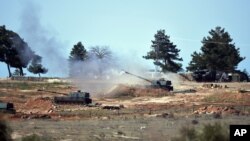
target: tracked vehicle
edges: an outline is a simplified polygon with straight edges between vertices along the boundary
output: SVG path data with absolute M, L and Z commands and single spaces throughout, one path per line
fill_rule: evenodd
M 11 103 L 0 102 L 0 112 L 4 113 L 8 113 L 15 114 L 16 112 L 15 107 L 14 109 L 14 105 L 15 104 Z
M 166 80 L 163 78 L 156 80 L 150 80 L 146 78 L 136 75 L 126 71 L 124 71 L 125 73 L 136 77 L 145 81 L 149 82 L 151 85 L 149 86 L 155 88 L 159 88 L 169 91 L 173 91 L 173 89 L 172 82 L 168 80 Z
M 42 91 L 52 93 L 62 94 L 66 96 L 55 96 L 54 98 L 54 102 L 60 104 L 81 104 L 85 105 L 90 104 L 92 103 L 92 99 L 90 98 L 90 94 L 87 92 L 83 92 L 79 90 L 76 92 L 70 92 L 69 94 L 56 92 L 52 91 L 40 90 L 37 91 Z

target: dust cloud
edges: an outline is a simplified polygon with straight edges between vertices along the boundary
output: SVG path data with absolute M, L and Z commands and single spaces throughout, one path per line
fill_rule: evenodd
M 88 60 L 81 62 L 74 62 L 71 69 L 75 70 L 73 74 L 71 74 L 71 79 L 74 84 L 83 91 L 90 92 L 93 97 L 97 97 L 98 96 L 107 94 L 113 90 L 117 89 L 120 85 L 133 86 L 139 86 L 139 87 L 147 85 L 151 85 L 151 83 L 134 76 L 125 73 L 125 71 L 129 72 L 138 76 L 143 77 L 150 80 L 154 80 L 162 78 L 172 81 L 174 85 L 178 85 L 180 80 L 177 74 L 173 73 L 164 73 L 149 71 L 149 67 L 142 63 L 136 61 L 136 58 L 132 57 L 128 54 L 125 56 L 121 56 L 117 57 L 118 52 L 112 52 L 112 57 L 107 59 L 100 59 L 92 56 Z
M 140 74 L 146 70 L 146 69 L 141 67 L 138 65 L 134 64 L 133 67 L 130 59 L 126 58 L 126 62 L 120 57 L 122 56 L 117 56 L 118 52 L 112 52 L 110 49 L 110 55 L 106 57 L 102 58 L 99 58 L 94 54 L 90 52 L 88 54 L 88 59 L 84 61 L 78 61 L 71 63 L 70 64 L 70 77 L 73 83 L 77 85 L 82 91 L 86 91 L 91 93 L 92 96 L 96 96 L 100 94 L 104 94 L 109 91 L 113 88 L 121 84 L 128 85 L 132 85 L 141 84 L 145 82 L 135 77 L 131 77 L 124 73 L 124 70 L 131 71 L 135 73 Z

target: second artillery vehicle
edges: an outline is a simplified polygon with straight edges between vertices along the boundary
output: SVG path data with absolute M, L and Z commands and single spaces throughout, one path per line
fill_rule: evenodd
M 7 113 L 11 113 L 15 114 L 16 112 L 15 107 L 14 109 L 14 105 L 15 104 L 11 103 L 0 102 L 0 112 Z
M 126 71 L 124 71 L 125 73 L 136 77 L 143 80 L 148 82 L 151 83 L 151 87 L 155 88 L 159 88 L 169 91 L 173 91 L 173 89 L 172 82 L 168 80 L 166 80 L 163 78 L 156 80 L 150 80 L 137 75 L 131 73 Z
M 249 79 L 247 74 L 239 70 L 235 70 L 232 72 L 225 72 L 216 70 L 212 70 L 205 69 L 201 70 L 197 70 L 193 72 L 192 77 L 198 82 L 249 82 Z
M 69 94 L 56 92 L 52 91 L 40 90 L 40 89 L 37 91 L 42 91 L 52 93 L 62 94 L 66 96 L 56 96 L 54 97 L 54 101 L 55 103 L 64 104 L 81 104 L 85 105 L 90 104 L 92 103 L 92 99 L 90 98 L 90 94 L 87 92 L 83 92 L 79 90 L 76 92 L 70 92 Z

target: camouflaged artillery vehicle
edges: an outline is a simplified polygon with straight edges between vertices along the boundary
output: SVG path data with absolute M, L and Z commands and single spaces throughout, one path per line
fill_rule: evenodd
M 4 113 L 8 113 L 15 114 L 16 112 L 15 107 L 14 109 L 14 105 L 15 104 L 11 103 L 0 102 L 0 112 Z
M 235 70 L 231 72 L 227 72 L 212 70 L 204 69 L 202 70 L 197 70 L 193 72 L 192 77 L 193 77 L 195 81 L 200 82 L 249 82 L 249 79 L 247 74 L 239 70 Z
M 125 73 L 136 77 L 143 80 L 148 82 L 152 84 L 149 86 L 155 88 L 159 88 L 169 91 L 173 91 L 173 89 L 172 82 L 168 80 L 166 80 L 163 78 L 156 80 L 150 80 L 137 75 L 131 73 L 126 71 L 124 71 Z
M 54 98 L 54 102 L 60 104 L 80 104 L 87 105 L 92 103 L 92 99 L 90 98 L 90 94 L 87 92 L 83 92 L 79 90 L 75 92 L 70 92 L 69 94 L 57 92 L 52 91 L 40 90 L 40 89 L 37 91 L 41 91 L 50 93 L 54 93 L 66 95 L 64 96 L 55 96 Z

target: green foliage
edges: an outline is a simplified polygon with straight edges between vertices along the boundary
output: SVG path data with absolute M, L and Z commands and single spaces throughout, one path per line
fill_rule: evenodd
M 202 54 L 201 53 L 197 53 L 196 51 L 190 56 L 192 57 L 192 61 L 190 62 L 188 67 L 186 68 L 191 71 L 195 70 L 199 70 L 206 69 L 206 65 L 205 62 L 204 64 L 205 60 Z
M 171 140 L 174 141 L 229 141 L 229 133 L 228 129 L 227 129 L 220 124 L 218 123 L 214 123 L 216 124 L 208 124 L 204 125 L 201 131 L 198 130 L 193 127 L 183 127 L 181 128 L 179 137 L 176 137 Z
M 22 138 L 22 141 L 42 141 L 40 137 L 38 135 L 34 134 L 33 134 L 29 136 L 27 136 Z
M 9 72 L 9 76 L 11 76 L 11 72 L 10 71 L 9 66 L 17 68 L 19 68 L 20 72 L 20 75 L 23 76 L 23 69 L 21 68 L 26 68 L 30 61 L 33 57 L 34 56 L 34 52 L 33 52 L 25 41 L 16 33 L 10 30 L 8 30 L 4 27 L 6 26 L 0 26 L 0 60 L 1 62 L 5 62 L 7 64 Z
M 41 73 L 43 74 L 47 73 L 48 69 L 46 69 L 46 68 L 42 66 L 41 61 L 42 61 L 42 57 L 38 55 L 35 55 L 33 58 L 31 63 L 28 68 L 28 71 L 35 74 L 39 74 L 39 78 Z
M 191 55 L 192 59 L 187 68 L 187 70 L 191 71 L 203 69 L 216 70 L 229 72 L 235 70 L 240 62 L 246 58 L 240 56 L 239 49 L 240 48 L 236 48 L 234 43 L 231 42 L 233 41 L 231 38 L 228 32 L 227 32 L 223 29 L 225 28 L 217 27 L 216 28 L 209 31 L 209 36 L 203 38 L 202 43 L 201 52 L 199 53 L 195 52 Z
M 10 63 L 9 59 L 11 55 L 15 55 L 17 54 L 15 50 L 13 49 L 15 48 L 11 48 L 11 45 L 12 43 L 9 37 L 9 31 L 6 30 L 5 26 L 0 26 L 0 60 L 1 62 L 5 62 L 6 63 L 8 67 L 9 77 L 13 76 L 12 75 L 10 71 Z
M 12 75 L 15 76 L 20 76 L 20 71 L 17 67 Z
M 228 141 L 229 139 L 229 133 L 227 129 L 223 127 L 220 124 L 216 123 L 214 125 L 208 124 L 203 127 L 203 131 L 199 136 L 200 140 L 203 141 Z
M 88 59 L 88 56 L 87 51 L 84 47 L 81 42 L 79 42 L 75 45 L 74 45 L 70 53 L 69 60 L 69 75 L 72 76 L 76 75 L 77 74 L 82 74 L 82 64 L 79 63 L 81 63 Z
M 163 72 L 169 71 L 172 72 L 177 72 L 182 70 L 182 64 L 174 61 L 182 61 L 182 58 L 179 57 L 179 54 L 180 50 L 175 47 L 177 46 L 173 44 L 169 39 L 170 37 L 166 35 L 165 34 L 165 30 L 159 30 L 154 36 L 155 40 L 152 41 L 151 49 L 153 49 L 149 52 L 148 52 L 146 56 L 144 56 L 142 57 L 146 59 L 150 59 L 154 60 L 154 64 L 162 69 Z
M 5 26 L 0 26 L 0 61 L 5 62 L 7 61 L 7 55 L 9 55 L 9 53 L 13 51 L 13 48 L 11 48 L 11 44 L 12 44 L 11 40 L 9 38 L 8 32 L 10 31 L 6 30 Z
M 0 120 L 0 140 L 3 141 L 12 141 L 11 136 L 11 134 L 12 130 L 10 129 L 5 121 Z
M 182 127 L 180 130 L 180 137 L 174 138 L 173 141 L 198 141 L 197 138 L 198 134 L 197 136 L 197 132 L 194 128 L 190 127 L 189 127 L 185 126 L 187 127 Z
M 246 69 L 243 69 L 243 73 L 245 73 L 249 78 L 250 75 Z
M 37 134 L 33 134 L 22 138 L 22 141 L 51 141 L 51 139 L 47 137 L 42 137 L 37 135 Z
M 69 60 L 70 61 L 84 61 L 88 58 L 86 49 L 84 47 L 81 42 L 79 42 L 75 45 L 74 45 L 70 53 Z

